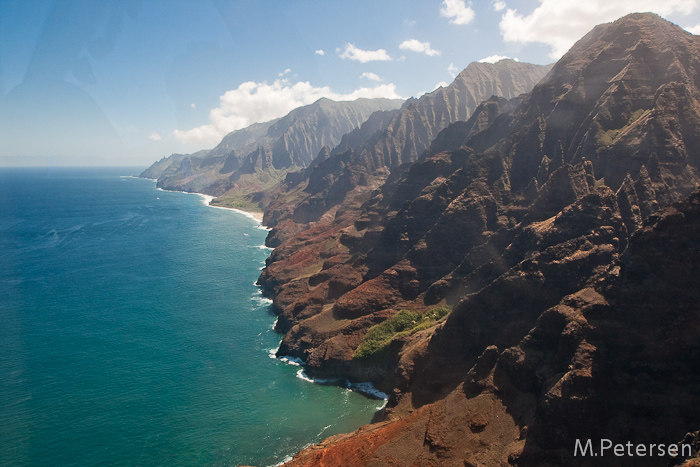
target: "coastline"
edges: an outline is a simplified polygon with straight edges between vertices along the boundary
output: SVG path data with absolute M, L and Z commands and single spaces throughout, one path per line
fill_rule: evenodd
M 389 400 L 389 395 L 375 388 L 372 382 L 351 382 L 346 378 L 340 378 L 328 379 L 312 377 L 306 373 L 306 363 L 298 359 L 286 356 L 276 356 L 278 348 L 268 350 L 268 356 L 272 359 L 293 367 L 298 367 L 295 373 L 296 378 L 312 385 L 332 386 L 359 394 L 368 400 L 375 401 L 378 405 L 374 407 L 375 416 L 385 409 Z M 263 224 L 263 212 L 253 212 L 235 208 L 213 205 L 211 204 L 215 197 L 204 193 L 182 191 L 178 190 L 168 190 L 158 187 L 157 189 L 163 191 L 170 191 L 198 195 L 205 206 L 233 211 L 252 219 L 258 223 L 257 229 L 272 230 Z M 271 467 L 282 466 L 293 460 L 295 456 L 326 439 L 326 437 L 316 441 L 311 441 L 279 462 L 269 466 Z M 271 327 L 274 332 L 278 316 L 277 316 Z M 370 421 L 361 425 L 357 429 L 374 423 Z M 261 299 L 272 302 L 272 300 L 261 295 Z M 256 284 L 258 291 L 262 293 L 262 287 Z M 260 248 L 269 248 L 264 245 Z M 325 428 L 331 428 L 330 424 Z M 158 180 L 148 179 L 156 182 Z
M 200 195 L 203 199 L 204 204 L 212 208 L 225 209 L 233 211 L 255 220 L 261 224 L 263 220 L 263 212 L 246 211 L 244 210 L 229 207 L 212 205 L 211 202 L 216 197 L 200 193 L 194 193 Z
M 379 410 L 385 406 L 389 398 L 388 394 L 386 394 L 376 389 L 371 382 L 352 383 L 345 378 L 341 378 L 330 380 L 309 377 L 304 370 L 305 363 L 298 359 L 286 356 L 275 356 L 276 350 L 270 352 L 270 357 L 293 366 L 297 366 L 301 367 L 296 375 L 298 378 L 313 384 L 334 385 L 346 388 L 359 393 L 371 399 L 383 400 L 385 402 Z M 234 211 L 254 220 L 260 224 L 258 228 L 270 230 L 262 224 L 263 218 L 263 213 L 246 211 L 239 209 L 212 205 L 211 202 L 215 197 L 210 195 L 194 192 L 167 190 L 159 187 L 157 190 L 178 192 L 188 194 L 194 194 L 200 196 L 204 205 L 209 207 Z M 278 316 L 272 326 L 274 330 Z
M 230 210 L 236 212 L 254 220 L 260 224 L 264 229 L 263 220 L 263 212 L 244 211 L 240 209 L 221 206 L 212 205 L 211 202 L 215 197 L 210 195 L 205 194 L 196 192 L 190 192 L 178 190 L 168 190 L 158 187 L 157 188 L 158 190 L 176 192 L 188 194 L 192 194 L 197 195 L 201 197 L 203 202 L 206 206 L 214 208 Z M 137 177 L 140 178 L 157 182 L 157 179 L 151 179 L 144 177 Z

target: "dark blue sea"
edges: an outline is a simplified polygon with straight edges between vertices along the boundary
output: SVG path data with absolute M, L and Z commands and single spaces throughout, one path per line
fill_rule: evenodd
M 341 387 L 313 384 L 298 377 L 299 368 L 269 357 L 279 343 L 281 337 L 271 330 L 274 319 L 254 283 L 269 252 L 263 245 L 266 232 L 254 220 L 233 211 L 207 207 L 201 196 L 156 190 L 154 181 L 129 177 L 140 169 L 91 168 L 0 169 L 0 466 L 208 465 L 275 465 L 308 444 L 369 422 L 381 403 Z

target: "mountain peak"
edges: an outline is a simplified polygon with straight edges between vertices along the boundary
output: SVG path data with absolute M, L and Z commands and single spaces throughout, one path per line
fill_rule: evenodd
M 623 60 L 641 60 L 656 59 L 658 55 L 662 55 L 679 57 L 690 48 L 697 47 L 697 37 L 674 24 L 653 13 L 632 13 L 613 22 L 598 25 L 576 43 L 562 58 L 554 67 L 555 71 L 564 67 L 569 68 L 573 67 L 580 68 L 594 61 L 606 61 L 619 62 Z

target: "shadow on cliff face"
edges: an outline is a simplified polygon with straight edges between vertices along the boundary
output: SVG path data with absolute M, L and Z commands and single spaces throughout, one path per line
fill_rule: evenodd
M 499 295 L 517 298 L 508 281 L 493 283 L 492 287 L 464 300 L 432 340 L 415 373 L 412 384 L 413 403 L 435 402 L 461 384 L 467 400 L 493 393 L 521 428 L 526 428 L 522 452 L 510 459 L 514 465 L 659 465 L 660 459 L 621 459 L 611 454 L 609 459 L 575 459 L 575 441 L 592 439 L 597 450 L 601 438 L 616 444 L 674 444 L 683 441 L 687 433 L 700 427 L 700 410 L 695 402 L 700 377 L 695 370 L 700 363 L 700 194 L 697 190 L 690 198 L 648 219 L 642 228 L 633 235 L 624 253 L 589 270 L 586 281 L 549 289 L 554 303 L 547 306 L 547 300 L 501 309 L 502 301 L 479 301 L 481 293 L 493 298 Z M 530 316 L 534 321 L 520 326 L 523 316 Z M 453 374 L 453 379 L 436 378 L 436 374 Z M 468 367 L 466 380 L 459 379 Z
M 429 343 L 424 362 L 417 364 L 413 379 L 416 383 L 409 387 L 418 405 L 431 400 L 431 394 L 442 393 L 440 386 L 446 384 L 455 386 L 461 382 L 460 377 L 490 345 L 502 350 L 518 344 L 533 327 L 544 311 L 560 302 L 564 296 L 576 292 L 599 270 L 607 267 L 619 257 L 626 233 L 613 192 L 604 187 L 578 200 L 552 219 L 520 230 L 501 257 L 498 266 L 502 272 L 491 281 L 495 268 L 486 267 L 478 269 L 467 277 L 461 287 L 470 288 L 469 281 L 488 284 L 477 292 L 467 296 L 457 304 L 443 327 L 439 329 Z M 484 280 L 479 273 L 487 275 Z M 453 371 L 442 371 L 448 367 Z

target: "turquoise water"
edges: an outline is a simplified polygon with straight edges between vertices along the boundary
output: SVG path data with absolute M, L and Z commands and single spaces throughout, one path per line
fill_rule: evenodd
M 232 211 L 207 207 L 198 195 L 158 191 L 152 181 L 127 177 L 138 169 L 0 169 L 0 465 L 273 465 L 312 442 L 368 423 L 381 403 L 345 389 L 312 384 L 297 377 L 298 368 L 270 358 L 269 352 L 278 346 L 280 339 L 271 329 L 274 319 L 254 284 L 269 250 L 262 247 L 266 233 L 253 220 Z

